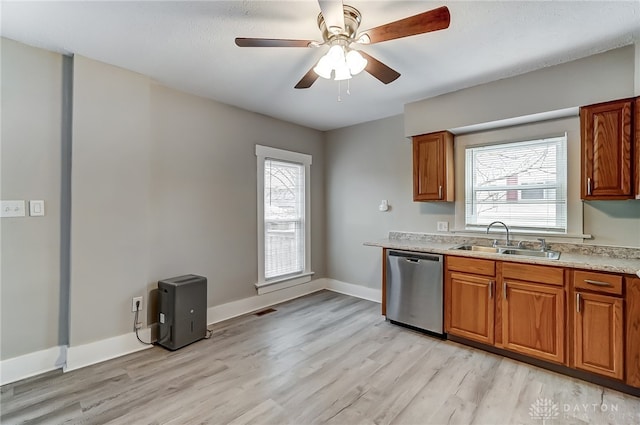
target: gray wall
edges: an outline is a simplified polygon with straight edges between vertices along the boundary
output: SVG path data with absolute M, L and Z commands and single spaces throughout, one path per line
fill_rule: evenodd
M 58 323 L 60 314 L 60 213 L 61 149 L 62 62 L 60 55 L 22 45 L 3 38 L 1 42 L 1 84 L 2 88 L 1 111 L 1 197 L 5 200 L 44 199 L 46 213 L 45 217 L 1 218 L 1 343 L 0 358 L 5 359 L 57 346 L 65 336 Z
M 130 297 L 149 294 L 158 279 L 184 273 L 198 273 L 209 277 L 209 307 L 256 294 L 256 173 L 255 143 L 312 154 L 312 260 L 315 277 L 329 277 L 378 289 L 381 270 L 380 249 L 362 246 L 362 242 L 385 237 L 390 230 L 435 232 L 437 220 L 453 222 L 454 204 L 414 203 L 411 199 L 411 148 L 402 115 L 329 132 L 325 134 L 159 86 L 144 76 L 76 56 L 74 80 L 73 153 L 71 246 L 70 343 L 77 345 L 131 332 Z M 2 219 L 1 310 L 2 329 L 0 358 L 6 359 L 66 343 L 59 319 L 66 316 L 66 301 L 60 303 L 60 237 L 62 58 L 58 55 L 2 39 L 2 130 L 1 187 L 3 199 L 45 199 L 48 214 L 41 218 Z M 583 229 L 610 244 L 625 243 L 638 225 L 640 201 L 586 203 Z M 384 214 L 376 209 L 382 199 L 388 199 L 392 209 Z
M 149 156 L 151 140 L 150 133 L 150 86 L 148 78 L 131 72 L 87 59 L 76 55 L 74 59 L 74 75 L 72 165 L 70 328 L 70 345 L 77 345 L 127 333 L 132 330 L 131 297 L 144 294 L 149 270 L 149 232 L 148 228 L 150 175 Z
M 397 116 L 328 132 L 326 150 L 327 232 L 327 275 L 333 279 L 379 289 L 381 274 L 381 256 L 380 249 L 362 246 L 363 242 L 385 238 L 390 230 L 422 232 L 435 232 L 437 220 L 446 220 L 453 225 L 454 203 L 421 203 L 412 201 L 412 163 L 411 144 L 403 135 L 403 116 Z M 387 199 L 391 208 L 388 212 L 380 212 L 377 207 L 382 199 Z
M 325 277 L 324 156 L 323 133 L 162 87 L 144 76 L 76 55 L 73 60 L 73 166 L 71 178 L 71 253 L 61 252 L 61 198 L 63 61 L 60 55 L 2 39 L 2 199 L 45 199 L 47 214 L 44 218 L 2 219 L 2 346 L 0 358 L 6 359 L 68 343 L 74 346 L 128 333 L 132 327 L 131 297 L 144 294 L 146 304 L 158 279 L 186 273 L 197 273 L 209 277 L 209 307 L 255 295 L 257 275 L 256 196 L 256 166 L 255 143 L 312 154 L 312 268 L 316 278 Z M 70 294 L 61 282 L 61 264 L 68 263 L 70 255 Z
M 324 157 L 323 133 L 231 107 L 159 86 L 153 86 L 152 98 L 151 195 L 151 209 L 150 282 L 185 273 L 199 273 L 209 278 L 208 295 L 210 306 L 257 295 L 254 285 L 257 281 L 257 185 L 255 145 L 259 144 L 311 154 L 313 158 L 311 169 L 311 200 L 312 270 L 316 273 L 314 278 L 323 277 L 325 272 L 324 181 Z
M 586 58 L 534 71 L 520 75 L 472 87 L 405 105 L 405 124 L 404 135 L 409 136 L 529 115 L 633 96 L 636 76 L 635 63 L 635 47 L 631 45 Z
M 435 233 L 437 220 L 448 221 L 452 227 L 456 217 L 453 203 L 413 203 L 412 198 L 412 171 L 411 142 L 404 136 L 467 126 L 525 115 L 558 110 L 598 101 L 633 96 L 635 80 L 635 46 L 629 46 L 584 59 L 406 105 L 404 115 L 328 132 L 326 152 L 327 230 L 327 273 L 331 278 L 379 289 L 381 268 L 379 249 L 363 246 L 362 242 L 384 238 L 389 230 Z M 585 202 L 583 206 L 583 231 L 594 239 L 586 242 L 601 245 L 619 245 L 640 248 L 640 201 Z M 381 199 L 388 199 L 392 209 L 387 213 L 378 212 L 377 207 Z M 569 172 L 579 173 L 579 157 L 570 158 Z M 569 193 L 570 198 L 580 197 L 577 193 Z M 579 139 L 573 136 L 572 143 L 579 143 Z M 574 174 L 568 177 L 573 181 L 577 178 Z
M 381 249 L 363 246 L 363 242 L 385 238 L 389 230 L 436 233 L 437 220 L 448 221 L 451 229 L 455 221 L 454 203 L 412 202 L 412 166 L 411 143 L 404 137 L 403 116 L 398 116 L 328 132 L 326 151 L 327 231 L 327 275 L 331 278 L 372 288 L 379 288 L 381 279 Z M 585 242 L 601 245 L 619 245 L 640 248 L 640 201 L 631 200 L 627 201 L 584 202 L 583 225 L 584 233 L 593 235 L 594 240 Z M 568 178 L 574 181 L 579 173 L 578 157 L 569 158 L 570 164 L 569 171 L 575 173 Z M 379 212 L 377 207 L 381 199 L 388 199 L 392 209 L 387 212 Z M 572 136 L 569 152 L 578 150 L 579 138 Z M 579 193 L 568 194 L 571 199 L 579 198 Z M 579 191 L 578 185 L 573 184 L 574 191 Z M 456 163 L 456 169 L 461 168 L 460 164 Z
M 131 297 L 143 294 L 147 303 L 157 280 L 187 273 L 208 276 L 208 305 L 212 306 L 256 295 L 254 285 L 257 280 L 256 143 L 313 154 L 312 176 L 312 267 L 316 278 L 324 276 L 324 244 L 323 133 L 245 111 L 157 85 L 146 77 L 92 60 L 76 56 L 74 72 L 73 170 L 72 177 L 71 346 L 129 333 L 132 325 Z

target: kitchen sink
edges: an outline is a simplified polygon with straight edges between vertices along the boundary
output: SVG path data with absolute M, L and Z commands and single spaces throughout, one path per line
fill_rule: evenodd
M 453 248 L 454 249 L 460 250 L 475 251 L 497 253 L 499 249 L 496 247 L 483 246 L 473 245 L 460 245 Z
M 544 251 L 522 248 L 500 246 L 496 247 L 477 245 L 462 244 L 454 247 L 451 249 L 460 250 L 484 252 L 515 256 L 519 256 L 543 258 L 554 260 L 558 260 L 560 257 L 560 252 L 549 250 Z
M 497 251 L 501 254 L 509 255 L 534 257 L 545 258 L 555 260 L 559 259 L 560 255 L 560 252 L 548 250 L 544 251 L 537 250 L 510 248 L 502 248 Z

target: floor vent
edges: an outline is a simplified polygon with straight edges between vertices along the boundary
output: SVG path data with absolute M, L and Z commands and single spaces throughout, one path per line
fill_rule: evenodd
M 275 312 L 278 310 L 271 308 L 266 309 L 255 313 L 253 314 L 257 316 L 261 316 L 274 312 Z

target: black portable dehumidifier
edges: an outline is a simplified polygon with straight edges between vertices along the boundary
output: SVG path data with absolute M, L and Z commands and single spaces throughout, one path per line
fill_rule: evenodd
M 193 275 L 184 275 L 158 281 L 158 301 L 159 323 L 158 344 L 170 350 L 175 350 L 204 338 L 206 334 L 207 294 L 207 279 L 201 276 Z

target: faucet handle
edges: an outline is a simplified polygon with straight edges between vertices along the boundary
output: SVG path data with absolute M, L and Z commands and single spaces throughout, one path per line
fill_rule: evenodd
M 541 247 L 541 251 L 547 251 L 547 247 L 546 240 L 543 238 L 539 238 L 536 240 L 540 241 Z

